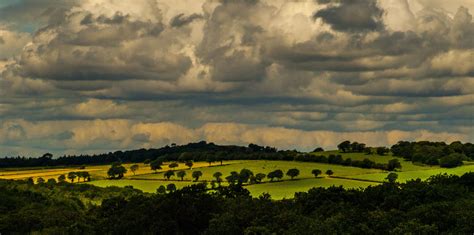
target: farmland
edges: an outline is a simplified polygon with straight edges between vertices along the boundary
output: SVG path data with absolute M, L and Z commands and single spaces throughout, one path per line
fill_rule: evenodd
M 171 183 L 175 184 L 178 189 L 195 183 L 192 178 L 192 172 L 201 171 L 202 175 L 197 182 L 209 182 L 214 180 L 213 174 L 221 171 L 223 179 L 233 171 L 238 172 L 242 169 L 250 169 L 254 174 L 261 173 L 267 174 L 272 171 L 279 169 L 286 173 L 288 169 L 295 168 L 299 169 L 300 173 L 294 180 L 290 180 L 286 175 L 279 181 L 272 182 L 268 179 L 264 179 L 261 183 L 248 185 L 244 185 L 255 197 L 268 192 L 274 199 L 289 198 L 293 197 L 295 192 L 302 192 L 314 187 L 342 186 L 346 188 L 364 188 L 370 185 L 375 185 L 385 180 L 388 172 L 380 169 L 368 169 L 346 166 L 321 163 L 288 161 L 258 160 L 236 160 L 234 161 L 223 161 L 222 165 L 216 162 L 209 164 L 205 162 L 195 162 L 191 169 L 181 163 L 171 170 L 178 171 L 183 170 L 186 174 L 182 180 L 176 176 L 172 176 L 168 181 L 163 174 L 169 170 L 169 162 L 165 162 L 160 170 L 152 171 L 149 165 L 141 163 L 135 173 L 128 170 L 123 179 L 113 180 L 107 178 L 107 171 L 111 165 L 104 165 L 88 166 L 84 169 L 76 167 L 35 168 L 21 169 L 5 169 L 0 171 L 0 178 L 7 179 L 26 179 L 31 177 L 35 180 L 40 177 L 46 179 L 53 178 L 57 179 L 61 175 L 73 171 L 88 171 L 91 176 L 91 181 L 87 183 L 102 187 L 113 186 L 123 187 L 132 186 L 145 192 L 155 192 L 160 185 L 166 186 Z M 425 179 L 432 175 L 443 173 L 460 175 L 467 172 L 474 171 L 474 166 L 467 161 L 464 166 L 448 169 L 437 166 L 428 166 L 414 163 L 398 158 L 402 165 L 402 169 L 397 172 L 399 183 L 415 178 Z M 344 159 L 362 160 L 367 158 L 378 163 L 385 163 L 389 160 L 395 158 L 392 156 L 366 155 L 362 153 L 340 153 L 336 151 L 328 151 L 320 153 L 314 153 L 320 155 L 341 154 Z M 319 169 L 324 173 L 316 178 L 310 173 L 314 169 Z M 335 174 L 331 176 L 325 175 L 326 170 L 332 170 Z M 122 164 L 127 170 L 133 164 Z

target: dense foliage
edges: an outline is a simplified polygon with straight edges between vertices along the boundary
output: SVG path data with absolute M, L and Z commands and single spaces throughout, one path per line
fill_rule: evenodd
M 447 144 L 443 142 L 433 142 L 425 141 L 413 142 L 401 141 L 391 147 L 391 150 L 394 156 L 399 156 L 412 161 L 432 165 L 439 165 L 443 167 L 453 167 L 461 165 L 463 160 L 474 160 L 474 145 L 470 143 L 466 143 L 464 144 L 458 141 Z
M 160 194 L 144 194 L 130 188 L 121 190 L 118 196 L 116 188 L 101 189 L 88 185 L 76 185 L 65 183 L 53 185 L 41 184 L 33 185 L 20 181 L 0 180 L 0 233 L 4 234 L 32 232 L 66 234 L 408 234 L 435 234 L 439 233 L 462 234 L 472 233 L 474 229 L 472 221 L 474 217 L 474 172 L 459 176 L 440 175 L 432 177 L 427 181 L 413 180 L 404 184 L 388 183 L 363 189 L 355 189 L 347 190 L 341 187 L 313 188 L 307 192 L 297 193 L 294 199 L 278 201 L 272 201 L 270 195 L 264 194 L 257 198 L 252 198 L 247 190 L 237 185 L 210 190 L 203 183 L 176 190 L 171 186 L 160 190 Z M 107 194 L 110 189 L 113 196 L 103 200 L 101 205 L 85 204 L 80 198 L 90 191 Z

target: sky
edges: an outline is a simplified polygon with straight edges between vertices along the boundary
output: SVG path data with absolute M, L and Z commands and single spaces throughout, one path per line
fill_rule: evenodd
M 47 151 L 57 154 L 99 153 L 120 150 L 158 147 L 173 143 L 181 144 L 203 140 L 220 144 L 255 144 L 275 146 L 280 149 L 310 150 L 320 146 L 331 149 L 344 140 L 363 142 L 371 146 L 389 146 L 400 140 L 462 141 L 471 143 L 474 139 L 474 23 L 472 19 L 474 0 L 311 0 L 305 1 L 258 0 L 81 0 L 0 0 L 0 156 L 40 156 Z

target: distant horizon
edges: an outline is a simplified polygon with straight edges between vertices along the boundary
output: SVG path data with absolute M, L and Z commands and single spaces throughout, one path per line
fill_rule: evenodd
M 176 146 L 185 146 L 189 144 L 193 144 L 205 141 L 208 144 L 214 144 L 218 146 L 230 146 L 247 147 L 251 144 L 255 144 L 260 146 L 276 148 L 278 151 L 283 150 L 283 151 L 288 150 L 296 150 L 300 152 L 307 153 L 311 152 L 317 148 L 323 148 L 324 152 L 333 151 L 338 151 L 337 145 L 340 143 L 335 143 L 334 147 L 328 148 L 316 145 L 312 148 L 305 149 L 289 148 L 278 148 L 274 146 L 266 145 L 262 145 L 255 143 L 240 144 L 224 143 L 219 143 L 203 140 L 198 141 L 185 143 L 172 143 L 159 146 L 153 146 L 146 148 L 117 149 L 103 150 L 96 150 L 99 152 L 95 152 L 83 153 L 85 152 L 71 153 L 67 154 L 67 153 L 48 151 L 38 154 L 34 156 L 20 155 L 12 156 L 14 155 L 8 155 L 0 156 L 0 158 L 9 157 L 16 157 L 37 158 L 42 156 L 46 154 L 52 154 L 54 159 L 60 157 L 67 156 L 90 155 L 96 155 L 112 153 L 120 151 L 124 152 L 127 151 L 133 151 L 143 149 L 159 149 L 167 147 L 174 147 L 171 145 L 176 144 Z M 422 141 L 439 142 L 444 142 L 448 145 L 454 142 L 459 142 L 456 140 L 449 142 L 441 141 L 419 140 L 414 141 L 406 140 L 398 140 L 395 144 L 401 141 L 416 142 Z M 394 144 L 390 145 L 380 145 L 376 146 L 368 145 L 366 147 L 374 148 L 381 147 L 385 147 L 389 148 Z M 367 144 L 363 142 L 359 142 L 355 140 L 347 140 L 351 142 L 355 142 Z M 472 142 L 468 142 L 458 141 L 464 144 L 470 143 Z
M 136 0 L 132 1 L 98 0 L 0 0 L 0 156 L 32 156 L 46 152 L 66 154 L 96 153 L 107 150 L 148 148 L 173 142 L 186 143 L 203 139 L 218 143 L 238 144 L 253 143 L 287 149 L 309 150 L 315 146 L 334 148 L 334 143 L 347 139 L 359 140 L 373 146 L 389 146 L 400 140 L 414 140 L 474 142 L 474 0 L 312 0 L 302 1 L 266 0 Z

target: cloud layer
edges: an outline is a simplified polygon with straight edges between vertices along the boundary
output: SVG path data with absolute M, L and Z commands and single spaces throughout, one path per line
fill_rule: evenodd
M 407 0 L 369 1 L 328 0 L 308 1 L 170 1 L 140 0 L 134 1 L 88 0 L 79 2 L 65 1 L 56 5 L 54 1 L 37 4 L 33 1 L 10 2 L 0 7 L 0 48 L 0 154 L 32 154 L 49 150 L 69 153 L 102 151 L 156 146 L 174 142 L 181 143 L 203 139 L 228 144 L 245 144 L 252 142 L 286 148 L 310 149 L 314 146 L 333 147 L 343 138 L 364 141 L 371 145 L 387 145 L 402 139 L 420 139 L 473 141 L 474 85 L 474 23 L 472 19 L 473 5 L 470 1 L 454 0 L 448 6 L 442 1 Z

